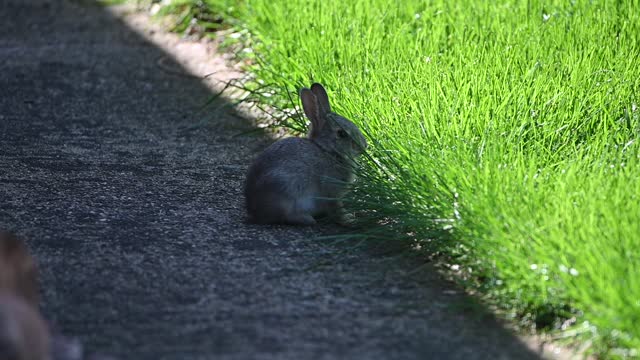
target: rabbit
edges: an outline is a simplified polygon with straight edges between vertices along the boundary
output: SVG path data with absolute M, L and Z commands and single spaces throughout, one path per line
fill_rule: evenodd
M 8 232 L 0 232 L 0 291 L 13 293 L 21 297 L 35 309 L 39 306 L 39 297 L 38 274 L 37 265 L 35 260 L 30 254 L 26 245 L 23 241 L 13 234 Z
M 0 232 L 0 359 L 33 360 L 50 360 L 50 339 L 49 332 L 46 322 L 41 315 L 38 308 L 39 303 L 36 262 L 29 253 L 25 243 L 11 233 Z
M 256 158 L 249 168 L 246 179 L 244 192 L 249 222 L 264 224 L 315 225 L 316 221 L 315 217 L 325 215 L 336 216 L 340 222 L 344 220 L 340 198 L 343 194 L 347 184 L 353 181 L 355 159 L 367 149 L 366 139 L 356 125 L 342 116 L 332 112 L 327 93 L 322 84 L 314 83 L 310 89 L 306 88 L 301 89 L 299 94 L 304 112 L 312 123 L 307 138 L 291 137 L 282 139 L 269 146 Z

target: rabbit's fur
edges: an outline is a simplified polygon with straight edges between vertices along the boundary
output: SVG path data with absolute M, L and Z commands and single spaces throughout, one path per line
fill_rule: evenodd
M 353 167 L 355 158 L 367 148 L 366 140 L 357 126 L 347 119 L 331 111 L 328 96 L 323 86 L 315 82 L 310 89 L 302 88 L 300 94 L 304 112 L 311 122 L 311 127 L 307 138 L 290 137 L 277 141 L 257 157 L 249 169 L 245 185 L 245 194 L 246 206 L 250 221 L 257 223 L 280 223 L 298 225 L 312 225 L 316 223 L 315 216 L 324 215 L 336 216 L 341 220 L 341 197 L 347 184 L 353 180 Z
M 50 340 L 47 325 L 37 309 L 34 308 L 21 297 L 11 293 L 0 292 L 0 359 L 31 360 L 46 360 L 50 359 Z
M 38 274 L 37 265 L 35 260 L 31 255 L 25 243 L 19 238 L 12 233 L 0 231 L 0 292 L 11 292 L 22 297 L 31 305 L 36 309 L 39 304 L 39 297 Z
M 49 359 L 49 335 L 47 326 L 38 309 L 39 298 L 38 294 L 37 269 L 35 261 L 29 252 L 25 243 L 13 234 L 6 232 L 0 232 L 0 359 L 33 360 L 42 360 Z

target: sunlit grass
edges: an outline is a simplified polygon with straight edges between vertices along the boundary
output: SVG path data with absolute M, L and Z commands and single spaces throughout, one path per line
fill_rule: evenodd
M 542 328 L 561 329 L 563 334 L 591 344 L 590 350 L 611 357 L 640 356 L 640 109 L 640 4 L 636 1 L 529 1 L 489 2 L 433 0 L 391 3 L 386 1 L 254 0 L 239 1 L 207 0 L 224 11 L 231 11 L 258 43 L 253 47 L 257 62 L 252 69 L 261 84 L 278 84 L 269 103 L 281 107 L 293 106 L 288 95 L 316 80 L 328 88 L 336 111 L 354 120 L 367 132 L 372 145 L 360 181 L 347 205 L 358 213 L 369 237 L 418 241 L 425 250 L 443 255 L 460 280 L 524 322 Z

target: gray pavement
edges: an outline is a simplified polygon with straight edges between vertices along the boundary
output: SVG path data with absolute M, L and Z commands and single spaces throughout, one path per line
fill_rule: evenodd
M 0 226 L 26 237 L 40 264 L 44 314 L 65 333 L 78 336 L 91 350 L 114 354 L 124 359 L 532 359 L 539 358 L 489 315 L 464 309 L 468 299 L 429 268 L 416 259 L 386 257 L 359 250 L 350 252 L 315 237 L 340 230 L 330 227 L 304 228 L 245 224 L 241 186 L 250 159 L 269 142 L 266 138 L 233 136 L 250 126 L 249 120 L 221 111 L 195 113 L 212 94 L 196 79 L 161 70 L 157 60 L 167 56 L 102 8 L 87 1 L 49 0 L 1 0 L 0 5 Z M 203 118 L 207 125 L 191 127 Z

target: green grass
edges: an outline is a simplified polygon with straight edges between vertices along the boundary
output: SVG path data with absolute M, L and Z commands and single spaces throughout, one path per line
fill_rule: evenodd
M 218 9 L 230 9 L 238 23 L 252 34 L 257 63 L 252 69 L 259 84 L 272 84 L 269 102 L 281 108 L 292 106 L 289 95 L 317 80 L 328 88 L 334 109 L 365 128 L 372 146 L 348 205 L 357 212 L 369 238 L 418 242 L 425 251 L 439 254 L 462 283 L 524 323 L 553 331 L 556 335 L 590 344 L 588 351 L 609 358 L 640 357 L 640 2 L 631 0 L 551 1 L 454 2 L 406 0 L 395 5 L 383 0 L 247 0 L 243 1 L 207 0 Z

